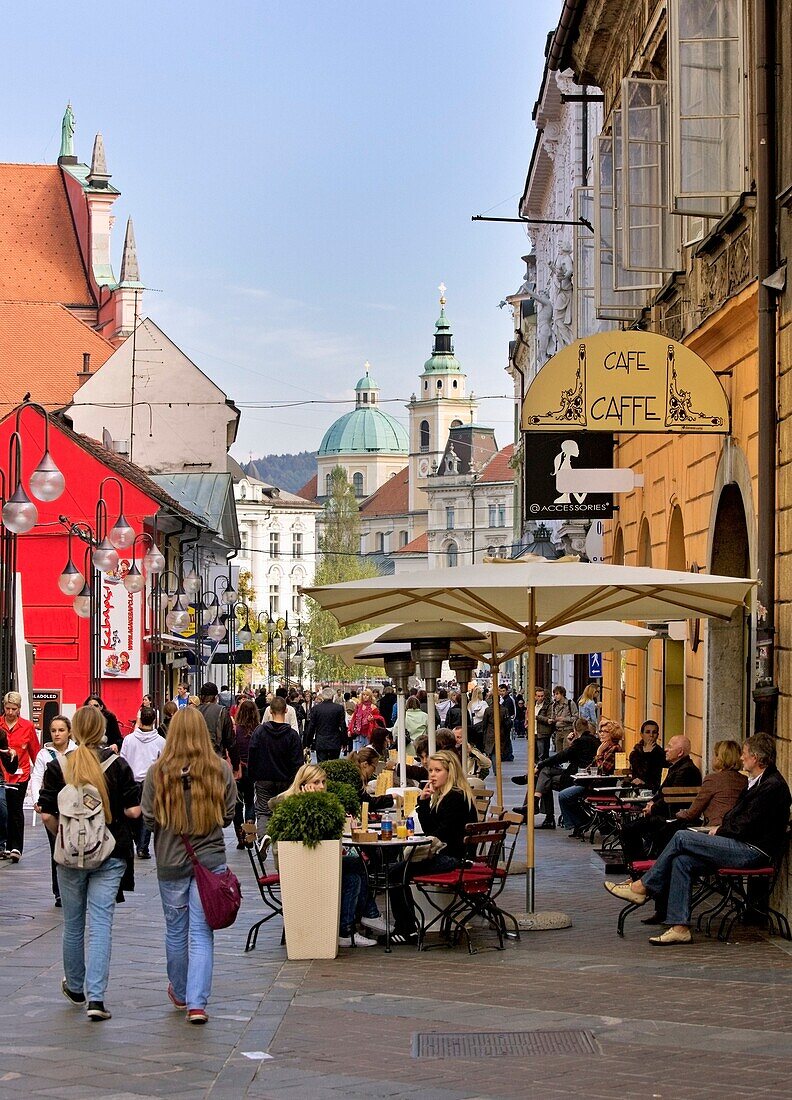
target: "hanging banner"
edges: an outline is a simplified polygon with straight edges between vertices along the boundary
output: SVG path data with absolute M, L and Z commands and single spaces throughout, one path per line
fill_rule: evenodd
M 719 380 L 702 358 L 682 344 L 657 333 L 632 330 L 601 332 L 571 344 L 554 355 L 535 376 L 523 401 L 522 428 L 526 431 L 570 432 L 691 433 L 729 434 L 730 417 L 727 399 Z
M 102 679 L 135 679 L 141 677 L 142 619 L 142 593 L 129 593 L 121 582 L 121 575 L 102 575 L 100 587 L 99 628 L 100 632 L 101 672 Z
M 562 435 L 552 432 L 533 432 L 525 436 L 525 456 L 524 481 L 526 518 L 538 520 L 591 519 L 610 519 L 613 515 L 614 507 L 612 494 L 580 491 L 562 491 L 557 484 L 557 474 L 562 470 L 579 468 L 610 469 L 613 464 L 613 436 L 595 433 L 569 432 Z

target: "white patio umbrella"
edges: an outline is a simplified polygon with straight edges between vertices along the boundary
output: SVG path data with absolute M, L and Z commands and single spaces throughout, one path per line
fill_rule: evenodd
M 335 616 L 343 627 L 360 621 L 390 623 L 449 616 L 462 622 L 485 621 L 522 636 L 520 642 L 503 654 L 505 661 L 525 651 L 528 655 L 528 699 L 532 702 L 535 690 L 535 658 L 541 629 L 547 632 L 573 623 L 613 616 L 639 621 L 713 617 L 728 621 L 744 604 L 754 580 L 638 567 L 562 561 L 500 559 L 480 565 L 433 569 L 302 590 Z M 529 914 L 534 913 L 535 893 L 534 803 L 534 748 L 535 714 L 532 704 L 527 707 L 528 760 L 526 909 Z M 494 707 L 497 746 L 499 742 L 499 707 Z M 493 651 L 500 652 L 497 633 L 492 633 Z

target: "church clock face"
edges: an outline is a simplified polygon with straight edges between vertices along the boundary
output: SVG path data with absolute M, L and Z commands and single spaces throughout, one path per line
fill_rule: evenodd
M 424 458 L 419 461 L 418 466 L 418 473 L 420 477 L 428 477 L 430 467 L 429 460 Z

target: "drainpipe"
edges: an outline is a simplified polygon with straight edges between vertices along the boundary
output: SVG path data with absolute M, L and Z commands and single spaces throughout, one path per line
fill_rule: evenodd
M 755 730 L 774 735 L 779 690 L 775 680 L 775 610 L 777 391 L 776 293 L 764 283 L 777 269 L 776 212 L 775 86 L 776 74 L 775 40 L 776 36 L 776 0 L 757 0 L 754 4 L 755 78 L 756 234 L 758 292 L 758 589 L 756 675 L 753 695 L 755 706 Z

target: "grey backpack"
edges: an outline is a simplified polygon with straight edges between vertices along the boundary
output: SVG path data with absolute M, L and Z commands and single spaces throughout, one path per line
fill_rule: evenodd
M 92 870 L 100 866 L 114 851 L 116 842 L 108 828 L 101 796 L 97 788 L 90 784 L 76 786 L 67 783 L 58 794 L 59 818 L 54 850 L 54 861 L 61 866 Z M 100 765 L 105 773 L 117 758 L 114 754 Z

